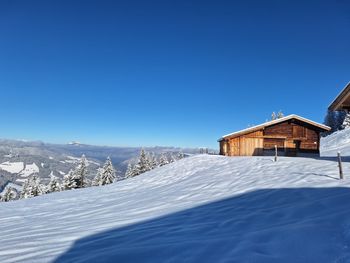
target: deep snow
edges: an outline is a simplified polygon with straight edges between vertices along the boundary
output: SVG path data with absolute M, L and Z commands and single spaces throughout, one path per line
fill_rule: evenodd
M 106 186 L 61 192 L 24 200 L 0 204 L 0 262 L 214 262 L 350 262 L 350 257 L 350 180 L 338 180 L 336 161 L 307 158 L 293 158 L 281 157 L 276 164 L 271 157 L 230 157 L 198 155 L 162 167 L 133 178 Z M 344 173 L 350 177 L 350 163 L 344 163 Z
M 321 146 L 320 150 L 322 156 L 336 156 L 338 151 L 340 151 L 342 156 L 350 156 L 350 128 L 346 128 L 348 129 L 341 130 L 334 133 L 323 138 L 321 138 Z

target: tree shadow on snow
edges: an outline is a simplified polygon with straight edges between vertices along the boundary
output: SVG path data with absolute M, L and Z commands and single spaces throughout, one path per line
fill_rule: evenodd
M 258 190 L 160 217 L 131 225 L 106 231 L 77 240 L 70 249 L 56 259 L 55 263 L 70 262 L 208 262 L 334 262 L 337 256 L 339 260 L 349 259 L 349 251 L 344 249 L 344 227 L 349 227 L 350 210 L 348 203 L 350 199 L 350 188 L 300 188 L 298 189 L 270 189 Z

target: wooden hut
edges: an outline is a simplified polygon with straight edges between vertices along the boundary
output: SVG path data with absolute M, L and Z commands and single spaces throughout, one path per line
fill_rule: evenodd
M 314 153 L 319 153 L 320 137 L 320 132 L 329 131 L 330 127 L 324 125 L 296 115 L 291 115 L 274 120 L 252 127 L 226 135 L 219 139 L 220 147 L 220 154 L 228 156 L 245 156 L 268 155 L 273 151 L 276 144 L 281 154 L 288 156 L 296 156 L 299 152 Z
M 328 108 L 329 111 L 350 111 L 350 81 L 341 92 L 330 105 Z

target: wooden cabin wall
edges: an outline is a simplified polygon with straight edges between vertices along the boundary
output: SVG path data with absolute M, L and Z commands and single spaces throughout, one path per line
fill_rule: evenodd
M 220 142 L 220 153 L 224 155 L 235 156 L 242 156 L 263 155 L 263 150 L 274 150 L 275 145 L 277 145 L 279 150 L 285 150 L 287 155 L 297 155 L 297 148 L 302 152 L 312 152 L 319 153 L 319 143 L 320 139 L 319 132 L 315 127 L 303 122 L 296 120 L 290 120 L 285 122 L 273 125 L 257 131 L 224 140 Z M 226 152 L 224 152 L 224 144 L 226 144 Z
M 292 149 L 297 147 L 296 141 L 300 141 L 300 147 L 299 145 L 301 151 L 318 151 L 319 147 L 319 132 L 314 128 L 306 123 L 295 120 L 296 121 L 288 121 L 278 124 L 271 126 L 265 128 L 264 133 L 265 136 L 282 136 L 286 138 L 285 141 L 286 141 L 285 146 L 287 148 Z
M 262 131 L 257 131 L 247 134 L 229 139 L 229 154 L 227 155 L 234 156 L 243 156 L 262 155 L 263 153 L 263 141 L 262 137 L 263 135 L 263 131 L 261 130 Z

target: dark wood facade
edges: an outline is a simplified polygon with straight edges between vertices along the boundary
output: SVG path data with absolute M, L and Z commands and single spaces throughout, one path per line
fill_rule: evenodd
M 330 128 L 321 124 L 316 123 L 300 117 L 296 115 L 292 115 L 281 119 L 273 121 L 248 129 L 225 136 L 219 140 L 220 146 L 220 154 L 230 156 L 245 156 L 268 155 L 274 150 L 276 144 L 281 154 L 288 156 L 295 156 L 302 152 L 309 153 L 319 153 L 320 136 L 320 132 L 329 130 Z
M 328 108 L 329 111 L 345 111 L 349 112 L 350 110 L 350 81 L 341 92 L 335 99 Z

